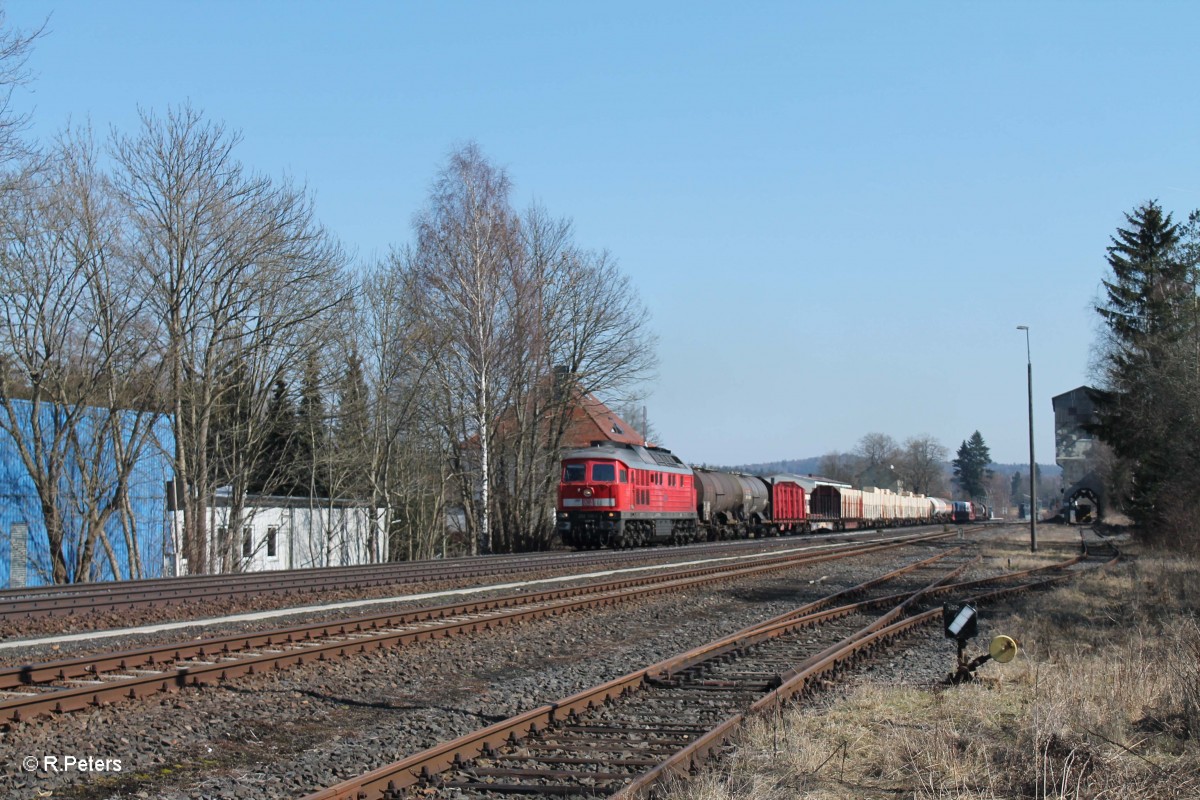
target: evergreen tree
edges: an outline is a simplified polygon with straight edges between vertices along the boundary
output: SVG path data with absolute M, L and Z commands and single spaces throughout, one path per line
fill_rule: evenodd
M 266 428 L 262 450 L 254 466 L 251 488 L 253 493 L 291 495 L 296 494 L 296 475 L 292 466 L 294 459 L 294 445 L 296 438 L 296 416 L 286 382 L 281 379 L 275 381 L 267 411 Z
M 955 481 L 966 495 L 971 498 L 981 498 L 985 496 L 985 481 L 991 477 L 992 473 L 987 467 L 991 462 L 990 452 L 978 430 L 967 440 L 963 441 L 953 462 Z
M 1110 355 L 1117 368 L 1128 368 L 1149 357 L 1163 340 L 1173 338 L 1180 330 L 1179 300 L 1190 294 L 1188 265 L 1178 256 L 1179 228 L 1157 203 L 1151 201 L 1125 215 L 1130 228 L 1119 228 L 1107 249 L 1112 278 L 1103 282 L 1109 301 L 1097 309 L 1113 336 L 1115 348 Z
M 250 424 L 250 405 L 253 392 L 247 367 L 240 354 L 229 359 L 223 366 L 217 376 L 213 393 L 215 398 L 206 443 L 210 473 L 214 486 L 220 487 L 230 485 L 244 468 L 248 453 L 247 443 Z
M 1178 483 L 1195 469 L 1191 399 L 1196 393 L 1196 346 L 1189 339 L 1196 334 L 1195 242 L 1152 200 L 1126 214 L 1128 227 L 1119 228 L 1106 251 L 1111 276 L 1103 282 L 1107 301 L 1096 308 L 1108 328 L 1102 365 L 1103 392 L 1097 394 L 1098 424 L 1095 431 L 1127 465 L 1132 478 L 1124 506 L 1134 520 L 1145 525 L 1160 523 L 1173 493 L 1193 491 Z

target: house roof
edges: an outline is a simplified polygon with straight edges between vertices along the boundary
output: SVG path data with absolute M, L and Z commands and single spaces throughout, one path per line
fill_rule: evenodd
M 1078 397 L 1084 397 L 1091 401 L 1096 391 L 1093 387 L 1084 385 L 1052 397 L 1052 405 L 1057 406 L 1073 403 Z
M 572 449 L 589 446 L 592 441 L 612 441 L 636 445 L 641 445 L 645 443 L 640 433 L 592 395 L 584 395 L 572 411 L 572 416 L 562 443 L 562 449 Z

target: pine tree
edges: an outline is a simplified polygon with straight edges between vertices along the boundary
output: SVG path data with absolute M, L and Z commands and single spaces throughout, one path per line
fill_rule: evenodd
M 1151 201 L 1125 215 L 1130 228 L 1119 228 L 1107 250 L 1112 279 L 1103 281 L 1108 298 L 1107 304 L 1096 308 L 1114 336 L 1116 350 L 1112 355 L 1117 367 L 1127 367 L 1149 354 L 1164 337 L 1171 338 L 1179 329 L 1178 300 L 1190 293 L 1188 265 L 1178 258 L 1176 249 L 1180 236 L 1179 228 L 1155 201 Z
M 981 498 L 985 496 L 985 482 L 993 473 L 986 468 L 991 462 L 990 451 L 978 429 L 969 439 L 963 441 L 953 462 L 955 481 L 966 495 L 971 498 Z
M 249 456 L 247 445 L 251 399 L 253 392 L 247 366 L 239 354 L 229 359 L 218 373 L 213 393 L 216 399 L 213 406 L 206 444 L 211 478 L 215 487 L 228 486 L 245 468 L 245 462 Z
M 289 495 L 296 494 L 296 477 L 292 466 L 294 459 L 294 444 L 296 437 L 296 415 L 285 380 L 280 379 L 275 381 L 270 402 L 267 410 L 266 429 L 262 449 L 255 464 L 251 484 L 251 491 L 255 493 Z
M 1104 391 L 1097 396 L 1099 423 L 1095 430 L 1128 465 L 1132 478 L 1129 494 L 1124 499 L 1126 509 L 1139 524 L 1161 523 L 1164 509 L 1161 501 L 1170 498 L 1172 487 L 1190 468 L 1194 446 L 1183 439 L 1193 426 L 1187 419 L 1191 414 L 1189 397 L 1195 393 L 1196 348 L 1188 345 L 1188 334 L 1195 334 L 1196 296 L 1193 273 L 1195 250 L 1190 240 L 1185 243 L 1179 226 L 1152 200 L 1125 215 L 1129 227 L 1119 228 L 1108 249 L 1107 262 L 1112 274 L 1103 282 L 1107 301 L 1096 309 L 1106 324 L 1108 334 L 1102 368 Z

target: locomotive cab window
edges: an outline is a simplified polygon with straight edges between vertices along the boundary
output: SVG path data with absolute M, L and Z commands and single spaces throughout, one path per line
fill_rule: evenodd
M 620 483 L 628 483 L 628 474 L 626 470 L 622 469 L 620 472 Z
M 592 465 L 592 480 L 596 482 L 614 482 L 616 478 L 616 469 L 614 464 L 604 464 L 598 463 Z
M 586 466 L 583 464 L 568 464 L 564 466 L 563 483 L 583 482 L 586 478 Z

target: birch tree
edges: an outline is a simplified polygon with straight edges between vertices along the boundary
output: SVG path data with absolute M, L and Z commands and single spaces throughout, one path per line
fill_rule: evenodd
M 492 450 L 498 418 L 506 399 L 507 358 L 513 353 L 516 275 L 519 243 L 516 218 L 509 205 L 510 181 L 506 173 L 488 162 L 474 143 L 454 152 L 433 185 L 428 206 L 416 218 L 416 246 L 411 253 L 410 271 L 419 299 L 413 315 L 423 330 L 422 348 L 435 368 L 430 373 L 439 383 L 446 442 L 453 459 L 453 468 L 462 485 L 462 498 L 473 533 L 472 554 L 490 551 L 491 543 Z
M 426 370 L 431 385 L 417 396 L 439 423 L 438 437 L 460 489 L 474 551 L 539 549 L 548 545 L 553 534 L 552 499 L 561 442 L 575 405 L 588 393 L 619 393 L 649 376 L 654 367 L 653 338 L 648 329 L 648 316 L 629 281 L 609 254 L 577 246 L 569 220 L 554 218 L 537 205 L 521 216 L 509 207 L 510 181 L 505 172 L 489 163 L 474 144 L 454 152 L 434 184 L 427 208 L 417 217 L 415 246 L 395 251 L 390 263 L 404 286 L 408 353 Z

